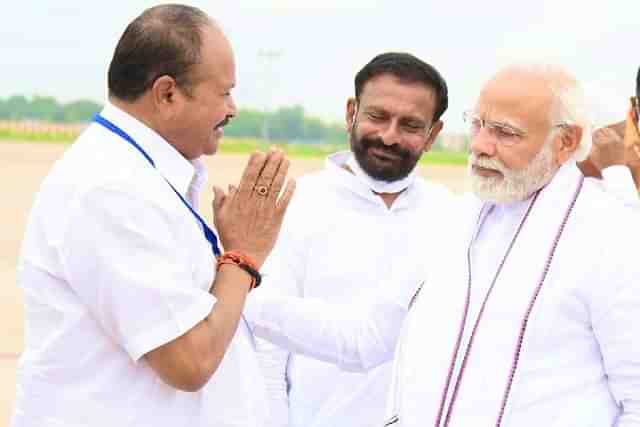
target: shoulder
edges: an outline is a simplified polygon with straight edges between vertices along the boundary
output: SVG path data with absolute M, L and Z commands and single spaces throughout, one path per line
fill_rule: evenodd
M 447 199 L 454 197 L 454 193 L 445 186 L 445 185 L 438 182 L 426 179 L 422 177 L 416 177 L 414 185 L 415 185 L 416 190 L 423 194 L 432 198 Z
M 637 246 L 640 245 L 640 211 L 635 208 L 624 203 L 618 198 L 603 189 L 596 184 L 585 180 L 585 185 L 578 201 L 576 212 L 578 226 L 584 231 L 589 238 L 596 240 L 590 246 L 597 248 L 600 257 L 626 261 L 625 263 L 637 264 L 640 271 L 640 265 L 636 261 Z
M 337 189 L 335 183 L 335 178 L 327 170 L 324 170 L 309 174 L 304 175 L 296 179 L 296 189 L 290 205 L 289 210 L 306 214 L 309 212 L 314 212 L 319 208 L 326 207 L 336 196 Z
M 476 198 L 468 194 L 461 194 L 455 193 L 443 184 L 422 178 L 418 178 L 415 183 L 415 187 L 418 201 L 419 210 L 426 210 L 431 218 L 439 218 L 446 223 L 458 223 L 466 218 L 471 209 L 476 209 L 478 202 Z
M 605 220 L 615 217 L 619 217 L 622 222 L 631 221 L 640 214 L 640 212 L 633 207 L 627 204 L 614 194 L 608 191 L 599 182 L 592 179 L 585 179 L 582 191 L 577 202 L 584 208 L 579 211 L 579 215 L 586 220 L 594 221 Z
M 92 209 L 92 204 L 88 202 L 103 199 L 117 201 L 125 205 L 130 205 L 140 208 L 147 206 L 157 209 L 173 210 L 176 197 L 162 177 L 145 159 L 121 140 L 92 124 L 87 128 L 54 166 L 43 184 L 43 191 L 64 196 L 68 206 L 80 201 L 88 209 Z M 97 208 L 105 205 L 100 203 Z
M 322 194 L 330 192 L 330 184 L 333 180 L 333 174 L 327 168 L 319 171 L 300 176 L 297 180 L 296 193 L 300 188 L 300 193 L 307 195 L 308 193 L 317 192 Z

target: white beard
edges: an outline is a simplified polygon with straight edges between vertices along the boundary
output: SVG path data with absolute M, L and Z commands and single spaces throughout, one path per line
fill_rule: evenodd
M 523 170 L 513 170 L 506 167 L 500 160 L 483 157 L 478 157 L 472 152 L 469 158 L 468 170 L 471 181 L 473 193 L 485 201 L 501 204 L 526 200 L 536 191 L 548 184 L 555 174 L 557 168 L 554 168 L 552 144 L 553 138 L 549 138 L 538 153 Z M 502 172 L 502 177 L 486 177 L 475 174 L 472 169 L 473 165 L 496 170 Z

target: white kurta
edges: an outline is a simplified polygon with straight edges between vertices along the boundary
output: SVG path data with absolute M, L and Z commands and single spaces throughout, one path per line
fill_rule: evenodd
M 163 382 L 143 358 L 146 353 L 184 334 L 209 314 L 217 299 L 208 292 L 215 275 L 213 252 L 197 221 L 163 178 L 169 180 L 193 205 L 204 182 L 204 170 L 198 162 L 190 163 L 156 133 L 114 106 L 107 106 L 101 114 L 132 136 L 156 162 L 157 169 L 153 168 L 137 150 L 122 139 L 97 124 L 91 125 L 55 165 L 40 189 L 30 216 L 20 258 L 18 280 L 25 294 L 25 346 L 18 369 L 17 398 L 12 426 L 73 427 L 149 426 L 232 427 L 263 426 L 266 416 L 264 389 L 250 334 L 242 321 L 215 375 L 199 392 L 189 393 L 172 388 Z
M 397 321 L 390 338 L 370 334 L 391 353 L 408 303 L 417 285 L 400 286 L 401 278 L 411 268 L 424 268 L 426 264 L 414 262 L 419 258 L 430 259 L 426 252 L 412 253 L 418 241 L 424 239 L 423 229 L 440 227 L 447 218 L 443 206 L 450 193 L 443 187 L 417 179 L 395 202 L 390 209 L 357 177 L 342 168 L 350 153 L 340 153 L 329 158 L 325 171 L 299 179 L 295 197 L 287 214 L 280 239 L 264 270 L 264 284 L 249 296 L 246 313 L 248 320 L 256 326 L 256 334 L 264 330 L 265 323 L 275 327 L 272 315 L 289 314 L 311 315 L 314 319 L 331 318 L 334 313 L 349 310 L 352 314 L 368 312 L 371 302 L 381 299 Z M 392 364 L 387 363 L 367 373 L 355 373 L 317 360 L 260 343 L 259 347 L 275 418 L 273 425 L 288 425 L 305 427 L 320 426 L 371 426 L 383 417 Z M 286 305 L 275 309 L 265 308 L 265 317 L 259 314 L 259 295 L 271 296 L 278 293 L 290 296 L 303 297 L 301 309 Z M 339 348 L 317 347 L 315 356 L 331 362 L 343 354 Z M 320 332 L 313 322 L 298 325 L 297 332 L 304 336 Z M 358 358 L 342 359 L 344 369 L 357 370 L 360 364 Z M 327 308 L 320 311 L 305 310 L 316 303 Z M 344 338 L 358 337 L 357 330 Z M 369 366 L 380 361 L 366 360 Z
M 517 368 L 503 420 L 503 426 L 625 426 L 640 425 L 640 268 L 636 255 L 640 234 L 638 214 L 604 192 L 591 180 L 586 180 L 558 245 L 548 274 L 529 318 Z M 463 356 L 482 302 L 505 252 L 530 201 L 495 207 L 488 215 L 472 247 L 470 305 L 465 327 L 442 412 L 451 412 L 450 426 L 495 426 L 514 357 L 514 352 L 523 317 L 538 282 L 557 231 L 581 175 L 574 165 L 565 165 L 543 191 L 531 211 L 495 285 L 481 320 L 460 385 L 455 406 L 451 409 L 453 386 L 460 375 Z M 461 222 L 457 235 L 452 235 L 451 244 L 440 252 L 441 261 L 429 273 L 427 282 L 409 316 L 398 349 L 388 416 L 390 425 L 408 427 L 433 425 L 437 418 L 463 315 L 467 290 L 467 251 L 482 204 L 474 200 L 467 208 L 467 222 Z
M 602 172 L 603 180 L 592 179 L 596 185 L 601 185 L 605 191 L 615 196 L 626 205 L 636 207 L 640 207 L 640 199 L 638 196 L 638 191 L 629 168 L 622 165 L 617 165 L 606 168 Z

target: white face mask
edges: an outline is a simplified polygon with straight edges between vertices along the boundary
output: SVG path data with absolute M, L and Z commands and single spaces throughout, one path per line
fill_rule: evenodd
M 353 154 L 352 154 L 347 162 L 347 164 L 354 174 L 373 191 L 376 193 L 398 193 L 403 191 L 407 188 L 414 182 L 416 174 L 415 170 L 410 173 L 409 175 L 402 179 L 390 182 L 383 181 L 374 179 L 365 172 L 364 172 Z

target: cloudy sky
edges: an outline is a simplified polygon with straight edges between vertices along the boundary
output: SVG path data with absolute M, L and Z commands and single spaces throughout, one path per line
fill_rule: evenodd
M 640 64 L 640 0 L 616 0 L 593 2 L 587 0 L 473 1 L 451 0 L 440 1 L 310 0 L 231 0 L 185 1 L 189 4 L 201 7 L 220 22 L 234 45 L 238 67 L 238 85 L 234 94 L 241 107 L 273 109 L 283 105 L 302 104 L 308 112 L 329 120 L 341 121 L 346 100 L 353 92 L 353 78 L 358 69 L 376 54 L 389 50 L 408 51 L 431 63 L 443 73 L 450 86 L 450 109 L 445 118 L 447 127 L 456 131 L 462 127 L 461 112 L 472 105 L 482 83 L 500 67 L 515 61 L 534 60 L 564 64 L 582 80 L 597 104 L 596 121 L 610 121 L 623 112 L 634 89 L 635 72 Z M 0 98 L 15 94 L 50 95 L 64 101 L 85 98 L 104 101 L 106 69 L 117 40 L 127 23 L 144 9 L 162 2 L 140 0 L 84 1 L 56 0 L 6 0 L 3 5 L 3 19 L 0 28 Z

